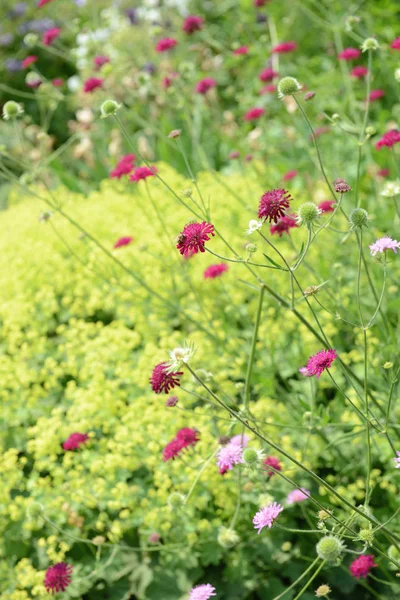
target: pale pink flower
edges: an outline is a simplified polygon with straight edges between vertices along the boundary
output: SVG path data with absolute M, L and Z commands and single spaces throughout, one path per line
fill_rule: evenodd
M 377 253 L 382 253 L 388 250 L 393 250 L 395 254 L 400 246 L 400 242 L 393 239 L 387 236 L 386 236 L 379 239 L 375 242 L 369 246 L 372 256 L 376 256 Z
M 275 502 L 271 504 L 266 506 L 256 513 L 253 519 L 253 523 L 259 534 L 264 527 L 271 528 L 274 522 L 280 513 L 284 510 L 283 507 Z
M 290 505 L 301 502 L 309 498 L 310 496 L 310 491 L 309 491 L 304 488 L 300 488 L 302 489 L 296 489 L 290 492 L 287 497 L 286 504 Z

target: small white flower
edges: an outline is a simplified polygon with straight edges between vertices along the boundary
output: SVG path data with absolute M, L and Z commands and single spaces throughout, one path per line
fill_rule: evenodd
M 183 347 L 177 347 L 168 353 L 170 357 L 169 363 L 169 367 L 168 372 L 173 372 L 181 369 L 182 363 L 187 364 L 191 359 L 194 355 L 197 349 L 190 343 L 185 342 Z
M 400 194 L 400 183 L 398 182 L 387 182 L 384 189 L 381 193 L 380 195 L 386 197 L 390 198 L 395 197 L 395 196 Z
M 261 221 L 255 220 L 250 220 L 249 223 L 248 228 L 245 232 L 249 235 L 253 233 L 261 228 L 263 224 Z

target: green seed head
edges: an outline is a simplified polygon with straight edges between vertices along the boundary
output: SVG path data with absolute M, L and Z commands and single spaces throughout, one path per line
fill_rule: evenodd
M 218 534 L 218 542 L 222 547 L 227 548 L 231 548 L 238 544 L 240 540 L 238 533 L 234 530 L 226 527 L 221 527 Z
M 19 115 L 23 114 L 24 110 L 22 106 L 18 103 L 14 101 L 10 100 L 5 103 L 3 107 L 3 117 L 5 120 L 9 120 L 17 118 Z
M 246 249 L 248 253 L 252 254 L 256 252 L 257 250 L 257 244 L 251 243 L 250 243 L 246 245 Z
M 361 208 L 356 208 L 351 212 L 350 217 L 350 224 L 352 229 L 360 229 L 363 227 L 367 227 L 369 218 L 367 211 Z
M 341 540 L 333 536 L 326 536 L 319 541 L 316 547 L 317 555 L 323 560 L 324 560 L 330 564 L 334 565 L 340 564 L 341 560 L 341 556 L 344 550 L 345 546 Z
M 253 466 L 259 462 L 259 454 L 256 449 L 250 448 L 246 448 L 243 453 L 243 459 L 245 464 L 248 465 Z
M 373 543 L 374 538 L 374 534 L 372 529 L 361 529 L 359 532 L 359 536 L 358 536 L 360 540 L 370 545 Z
M 101 107 L 101 118 L 107 118 L 107 117 L 115 115 L 120 108 L 121 108 L 121 104 L 120 104 L 115 101 L 111 99 L 104 101 Z
M 298 215 L 297 220 L 298 224 L 303 224 L 310 227 L 313 222 L 318 218 L 321 212 L 317 205 L 311 202 L 306 202 L 299 207 Z
M 301 86 L 295 78 L 291 77 L 285 77 L 279 81 L 278 86 L 278 95 L 281 99 L 285 96 L 293 95 L 295 93 L 301 91 Z
M 363 52 L 371 50 L 372 51 L 374 51 L 380 48 L 378 41 L 374 38 L 370 37 L 372 38 L 369 38 L 365 39 L 361 46 L 361 48 Z
M 185 502 L 185 496 L 184 496 L 178 492 L 174 492 L 169 495 L 169 496 L 167 501 L 169 506 L 174 509 L 179 508 L 183 506 Z
M 38 43 L 39 39 L 38 35 L 34 33 L 28 33 L 24 38 L 24 44 L 28 47 L 32 48 L 33 47 Z

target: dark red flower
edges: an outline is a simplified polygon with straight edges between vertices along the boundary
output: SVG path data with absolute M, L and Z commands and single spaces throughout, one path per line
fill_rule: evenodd
M 213 225 L 205 221 L 201 223 L 190 223 L 185 226 L 178 238 L 176 246 L 180 253 L 180 254 L 185 256 L 191 252 L 195 254 L 199 252 L 205 252 L 205 242 L 210 241 L 210 236 L 214 236 L 215 234 Z
M 163 461 L 165 462 L 172 459 L 173 460 L 178 456 L 183 449 L 183 448 L 182 444 L 180 440 L 175 439 L 173 440 L 167 444 L 163 450 Z
M 388 177 L 390 173 L 390 170 L 386 168 L 382 168 L 384 169 L 380 169 L 377 173 L 377 176 L 382 177 Z
M 228 158 L 231 160 L 234 160 L 240 158 L 240 153 L 237 151 L 233 151 L 229 154 Z
M 40 8 L 49 3 L 53 1 L 54 0 L 39 0 L 37 7 Z
M 334 212 L 334 208 L 335 202 L 334 200 L 325 200 L 318 204 L 318 208 L 323 212 L 321 213 Z
M 356 66 L 351 70 L 350 75 L 353 77 L 359 79 L 366 76 L 368 74 L 368 70 L 366 67 L 362 66 Z
M 29 55 L 23 60 L 21 64 L 24 69 L 29 67 L 30 65 L 35 63 L 38 59 L 38 57 L 34 55 Z
M 200 434 L 198 430 L 193 428 L 194 429 L 188 428 L 182 428 L 176 433 L 175 439 L 180 441 L 182 445 L 182 448 L 187 448 L 185 447 L 194 446 L 198 442 L 200 438 Z
M 133 154 L 127 154 L 122 157 L 119 161 L 115 167 L 110 173 L 110 177 L 120 179 L 122 176 L 130 174 L 134 168 L 134 163 L 137 157 Z
M 83 91 L 86 93 L 90 93 L 94 91 L 99 88 L 101 88 L 104 82 L 104 79 L 94 77 L 90 77 L 85 81 Z
M 90 436 L 86 434 L 75 432 L 69 436 L 67 440 L 62 444 L 63 449 L 67 451 L 71 451 L 75 450 L 80 449 L 81 446 L 85 445 Z
M 269 82 L 273 80 L 274 78 L 278 76 L 278 72 L 274 71 L 271 67 L 266 67 L 259 75 L 259 80 L 263 82 Z
M 370 572 L 371 568 L 379 566 L 374 562 L 374 555 L 361 555 L 352 562 L 350 566 L 350 571 L 352 576 L 359 580 L 361 577 L 366 578 Z
M 206 94 L 208 91 L 216 86 L 216 82 L 215 79 L 211 78 L 204 78 L 197 83 L 196 88 L 196 92 L 200 93 L 201 94 Z
M 199 31 L 203 28 L 204 20 L 202 17 L 198 16 L 189 15 L 184 20 L 182 29 L 185 33 L 190 34 L 195 33 L 193 32 Z
M 356 59 L 360 57 L 361 53 L 359 49 L 350 47 L 345 49 L 338 55 L 339 60 L 347 61 Z
M 150 168 L 146 166 L 141 166 L 143 167 L 137 167 L 135 168 L 133 174 L 129 177 L 130 181 L 134 182 L 138 182 L 142 180 L 145 180 L 146 178 L 154 176 L 157 172 L 155 165 Z
M 291 180 L 298 175 L 298 171 L 296 170 L 291 170 L 284 174 L 282 178 L 282 181 L 289 181 Z
M 125 236 L 118 239 L 115 243 L 113 247 L 114 247 L 114 249 L 126 246 L 130 244 L 133 240 L 133 237 L 129 236 Z
M 44 32 L 43 39 L 43 41 L 42 39 L 44 45 L 51 45 L 53 41 L 55 41 L 59 36 L 61 32 L 61 28 L 52 28 Z
M 265 109 L 256 107 L 254 108 L 249 110 L 244 116 L 244 120 L 247 121 L 252 121 L 257 120 L 262 116 L 264 115 L 265 111 Z
M 72 582 L 71 576 L 73 568 L 72 566 L 65 563 L 60 562 L 48 568 L 45 575 L 44 584 L 47 592 L 51 592 L 52 594 L 55 592 L 63 592 L 68 586 Z
M 284 217 L 292 199 L 288 191 L 281 189 L 274 189 L 264 193 L 260 201 L 258 213 L 258 217 L 267 220 L 271 223 L 273 220 L 276 224 L 279 218 Z
M 54 87 L 60 87 L 64 85 L 64 80 L 61 78 L 54 78 L 51 82 Z
M 247 54 L 249 50 L 247 46 L 240 46 L 240 47 L 234 50 L 233 53 L 235 55 L 245 55 Z
M 297 43 L 293 41 L 289 41 L 287 42 L 283 42 L 273 47 L 271 52 L 277 54 L 288 53 L 293 51 L 297 49 Z
M 281 238 L 284 233 L 289 233 L 290 229 L 298 227 L 294 215 L 286 215 L 279 218 L 276 224 L 270 226 L 270 231 L 271 235 L 278 234 Z
M 263 95 L 269 93 L 275 93 L 277 89 L 277 87 L 273 84 L 268 84 L 270 85 L 263 86 L 260 91 L 260 95 Z
M 162 85 L 164 89 L 168 89 L 172 84 L 175 78 L 176 79 L 178 77 L 178 73 L 173 72 L 163 78 L 163 80 Z
M 271 477 L 276 473 L 272 470 L 267 470 L 267 467 L 271 467 L 276 471 L 281 471 L 282 467 L 280 463 L 278 458 L 273 456 L 268 456 L 263 460 L 263 464 L 268 472 L 268 476 Z
M 270 0 L 254 0 L 254 5 L 257 9 L 258 8 L 265 6 Z
M 400 37 L 398 37 L 391 42 L 390 46 L 391 48 L 396 50 L 400 50 Z
M 387 147 L 389 148 L 396 144 L 400 142 L 400 131 L 396 130 L 397 129 L 392 129 L 384 134 L 380 140 L 376 143 L 376 149 L 378 150 L 383 147 Z
M 220 263 L 222 264 L 217 264 L 209 266 L 204 272 L 204 277 L 205 279 L 209 278 L 213 279 L 221 275 L 228 270 L 228 265 L 224 264 L 226 263 Z
M 153 391 L 158 394 L 163 392 L 167 394 L 172 389 L 176 386 L 180 386 L 179 378 L 184 372 L 174 372 L 168 373 L 169 367 L 168 362 L 163 362 L 156 365 L 153 370 L 151 377 L 149 380 Z
M 385 96 L 385 91 L 380 89 L 375 89 L 377 90 L 372 90 L 369 95 L 369 98 L 370 102 L 376 101 L 376 100 L 380 99 Z
M 170 38 L 164 38 L 160 40 L 159 41 L 155 48 L 157 52 L 162 53 L 167 51 L 175 47 L 178 43 L 176 39 Z
M 94 64 L 96 70 L 98 70 L 105 64 L 109 63 L 110 61 L 109 57 L 108 57 L 104 55 L 97 55 L 99 56 L 95 56 L 93 60 Z

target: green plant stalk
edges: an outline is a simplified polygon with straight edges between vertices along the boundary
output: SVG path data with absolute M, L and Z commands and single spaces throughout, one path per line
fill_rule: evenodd
M 322 561 L 321 563 L 310 578 L 303 587 L 293 600 L 297 600 L 300 599 L 303 594 L 308 588 L 317 576 L 320 571 L 321 571 L 325 564 L 325 561 Z
M 317 557 L 305 571 L 287 588 L 281 593 L 272 600 L 280 600 L 302 580 L 314 567 L 318 562 L 320 559 Z
M 366 81 L 367 91 L 367 95 L 365 105 L 365 112 L 359 139 L 358 144 L 358 150 L 357 171 L 355 191 L 355 199 L 358 208 L 361 204 L 359 193 L 359 186 L 361 166 L 362 152 L 363 146 L 365 142 L 365 133 L 368 120 L 370 104 L 371 71 L 372 67 L 372 51 L 368 49 L 368 71 Z
M 257 341 L 258 331 L 260 323 L 263 302 L 265 289 L 265 285 L 261 285 L 260 288 L 259 298 L 255 322 L 254 327 L 252 340 L 249 358 L 247 368 L 244 391 L 244 400 L 245 408 L 246 414 L 249 408 L 250 396 L 250 387 L 253 365 L 255 356 L 255 352 Z

